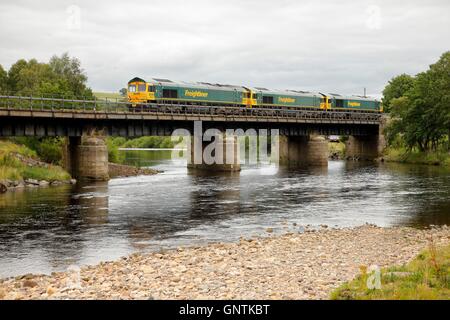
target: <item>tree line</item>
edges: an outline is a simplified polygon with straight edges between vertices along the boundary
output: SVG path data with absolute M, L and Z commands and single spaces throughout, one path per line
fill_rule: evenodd
M 7 72 L 0 64 L 0 94 L 5 95 L 51 97 L 73 99 L 94 99 L 93 91 L 87 86 L 87 77 L 82 68 L 79 60 L 65 53 L 60 56 L 55 55 L 51 57 L 48 63 L 39 62 L 35 59 L 28 60 L 20 59 L 11 66 Z M 43 161 L 58 164 L 61 160 L 62 154 L 61 150 L 65 139 L 58 137 L 45 137 L 40 138 L 34 137 L 18 137 L 9 139 L 15 142 L 26 146 L 35 152 Z
M 437 62 L 429 66 L 429 69 L 414 76 L 404 74 L 397 76 L 390 80 L 383 92 L 383 104 L 385 111 L 390 113 L 391 120 L 386 130 L 386 136 L 390 145 L 394 147 L 404 147 L 409 151 L 417 150 L 421 152 L 438 151 L 444 148 L 450 149 L 450 51 L 443 53 Z
M 39 62 L 35 59 L 31 59 L 27 61 L 22 58 L 12 65 L 7 72 L 0 64 L 0 94 L 5 95 L 14 95 L 46 97 L 61 97 L 72 99 L 81 98 L 92 99 L 94 98 L 92 90 L 87 87 L 87 77 L 82 68 L 79 60 L 65 53 L 60 56 L 53 55 L 48 63 Z

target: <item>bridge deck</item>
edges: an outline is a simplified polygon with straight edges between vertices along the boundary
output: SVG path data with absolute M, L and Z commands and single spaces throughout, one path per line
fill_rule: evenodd
M 97 100 L 80 100 L 6 96 L 0 96 L 0 118 L 41 118 L 54 119 L 107 120 L 175 121 L 239 122 L 260 123 L 294 123 L 347 124 L 356 124 L 379 125 L 381 113 L 346 111 L 331 111 L 298 109 L 294 110 L 232 107 L 228 106 L 202 106 L 171 104 L 147 104 L 137 109 L 130 110 L 128 103 L 119 101 Z

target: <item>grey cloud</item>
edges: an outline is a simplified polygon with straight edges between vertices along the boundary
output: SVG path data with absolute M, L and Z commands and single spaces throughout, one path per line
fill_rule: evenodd
M 81 60 L 89 78 L 89 84 L 94 90 L 117 91 L 133 76 L 158 76 L 176 79 L 252 85 L 280 88 L 318 90 L 348 94 L 361 93 L 366 86 L 370 94 L 379 95 L 387 81 L 393 76 L 403 72 L 414 74 L 423 70 L 449 48 L 450 24 L 447 18 L 450 6 L 448 1 L 330 1 L 188 1 L 175 0 L 137 1 L 81 1 L 16 1 L 12 4 L 0 4 L 0 63 L 7 68 L 19 58 L 32 58 L 47 61 L 51 55 L 67 51 Z M 81 29 L 69 28 L 73 17 L 72 6 L 80 9 Z

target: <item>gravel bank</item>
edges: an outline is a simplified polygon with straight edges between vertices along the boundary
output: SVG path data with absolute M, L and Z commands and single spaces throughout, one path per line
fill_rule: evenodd
M 113 262 L 107 262 L 92 266 L 82 267 L 79 273 L 79 283 L 77 271 L 61 273 L 54 273 L 50 276 L 30 275 L 0 280 L 0 298 L 7 299 L 187 299 L 327 299 L 331 290 L 358 274 L 360 266 L 376 264 L 381 267 L 389 265 L 406 263 L 426 247 L 431 236 L 436 244 L 450 243 L 450 228 L 446 226 L 423 230 L 403 227 L 385 228 L 365 225 L 357 228 L 307 230 L 303 233 L 289 233 L 282 235 L 270 235 L 265 238 L 243 239 L 237 243 L 222 243 L 149 254 L 135 254 Z

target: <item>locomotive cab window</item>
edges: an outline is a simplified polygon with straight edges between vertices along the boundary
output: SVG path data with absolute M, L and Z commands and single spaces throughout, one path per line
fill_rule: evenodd
M 155 90 L 154 86 L 149 85 L 148 88 L 148 92 L 155 92 Z
M 130 92 L 136 92 L 136 86 L 134 85 L 129 85 L 128 90 Z
M 263 103 L 266 104 L 273 104 L 273 97 L 271 96 L 263 96 Z
M 178 98 L 177 90 L 173 89 L 163 89 L 163 98 Z
M 139 84 L 138 87 L 138 91 L 141 92 L 145 92 L 146 90 L 146 85 L 144 84 Z

